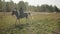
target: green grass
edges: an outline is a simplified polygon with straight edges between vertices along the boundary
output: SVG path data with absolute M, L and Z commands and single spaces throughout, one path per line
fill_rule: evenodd
M 28 20 L 28 24 L 26 23 L 26 19 L 24 18 L 20 20 L 20 25 L 18 22 L 17 25 L 19 26 L 15 27 L 14 23 L 15 25 L 16 18 L 14 16 L 8 15 L 7 17 L 7 15 L 3 17 L 0 16 L 1 17 L 0 20 L 0 34 L 10 34 L 8 33 L 13 34 L 20 34 L 18 33 L 23 34 L 52 34 L 52 30 L 53 31 L 59 28 L 59 24 L 58 23 L 60 22 L 60 18 L 59 14 L 51 14 L 47 15 L 41 14 L 43 15 L 35 15 L 31 16 L 35 19 L 31 19 L 31 18 L 30 16 Z M 23 25 L 22 26 L 22 24 L 23 24 Z

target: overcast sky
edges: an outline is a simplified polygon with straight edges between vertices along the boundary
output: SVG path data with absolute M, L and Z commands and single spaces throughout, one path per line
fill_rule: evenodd
M 15 2 L 13 3 L 18 3 L 20 1 L 28 2 L 30 6 L 31 5 L 36 5 L 34 6 L 38 5 L 47 4 L 55 6 L 53 5 L 56 5 L 59 9 L 60 7 L 60 0 L 12 0 Z M 10 1 L 8 0 L 7 0 L 5 1 Z

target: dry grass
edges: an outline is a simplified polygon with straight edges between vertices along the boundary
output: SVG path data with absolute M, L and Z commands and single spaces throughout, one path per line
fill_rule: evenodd
M 55 13 L 45 14 L 37 13 L 33 13 L 32 15 L 33 19 L 32 20 L 30 16 L 29 18 L 29 22 L 28 20 L 29 25 L 25 27 L 25 26 L 26 25 L 23 26 L 24 28 L 21 30 L 20 31 L 21 34 L 52 34 L 52 31 L 56 30 L 58 27 L 59 29 L 58 22 L 60 22 L 60 13 Z M 4 31 L 3 29 L 7 29 L 7 28 L 12 26 L 10 25 L 14 25 L 16 20 L 16 17 L 12 16 L 11 13 L 6 13 L 5 17 L 3 14 L 3 12 L 0 12 L 0 31 Z M 24 18 L 20 20 L 20 24 L 21 24 L 26 24 L 26 19 Z M 16 29 L 15 27 L 13 30 L 10 30 L 17 33 L 18 34 L 19 34 L 19 29 L 15 30 L 14 29 Z M 0 32 L 0 33 L 1 33 L 2 32 Z

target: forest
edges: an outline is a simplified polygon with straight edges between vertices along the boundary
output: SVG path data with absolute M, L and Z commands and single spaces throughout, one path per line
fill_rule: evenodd
M 16 9 L 19 10 L 21 6 L 25 11 L 38 12 L 60 12 L 60 8 L 58 8 L 55 4 L 54 6 L 46 4 L 42 4 L 41 6 L 37 5 L 38 6 L 29 5 L 29 3 L 28 2 L 20 1 L 19 3 L 15 3 L 11 0 L 9 1 L 11 2 L 5 2 L 5 0 L 2 1 L 0 0 L 0 12 L 4 11 L 3 10 L 7 12 L 11 12 L 14 8 L 18 8 Z

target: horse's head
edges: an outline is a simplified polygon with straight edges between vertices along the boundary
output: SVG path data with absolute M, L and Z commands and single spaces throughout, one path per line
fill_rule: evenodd
M 15 7 L 12 11 L 12 15 L 14 15 L 16 12 L 17 11 Z
M 15 11 L 12 11 L 12 15 L 16 14 L 15 13 Z

